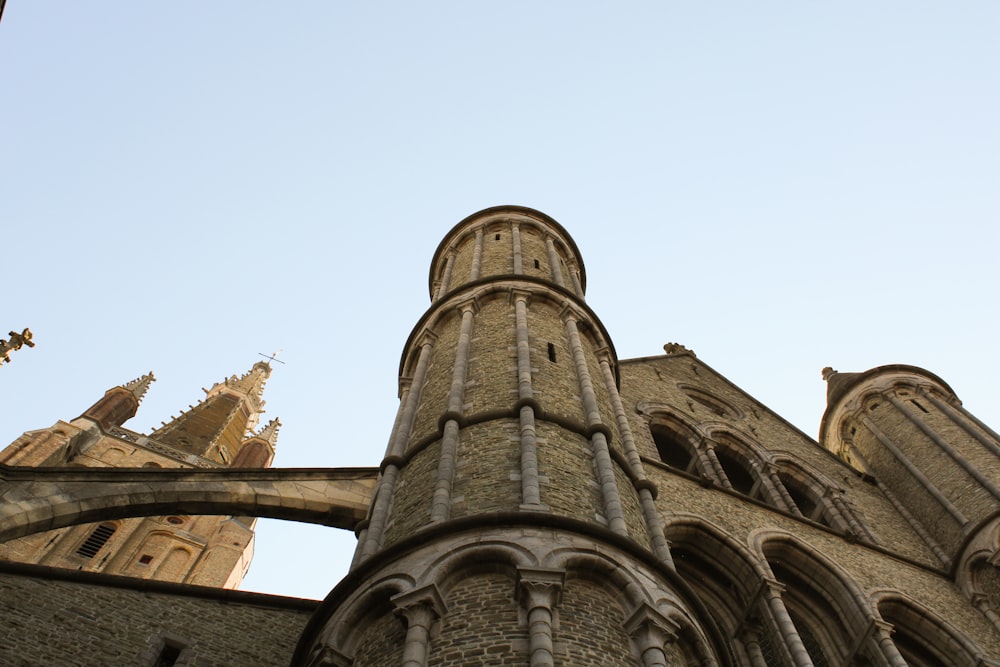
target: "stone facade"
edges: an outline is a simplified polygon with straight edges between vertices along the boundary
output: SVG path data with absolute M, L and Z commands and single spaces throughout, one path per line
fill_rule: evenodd
M 1000 665 L 1000 436 L 969 414 L 945 382 L 923 369 L 891 365 L 856 374 L 825 370 L 829 403 L 816 443 L 710 367 L 683 345 L 667 343 L 663 355 L 619 361 L 610 336 L 585 300 L 586 274 L 579 250 L 563 226 L 536 210 L 510 206 L 483 210 L 458 223 L 444 238 L 432 259 L 429 281 L 431 305 L 407 339 L 400 367 L 400 408 L 377 479 L 358 472 L 351 482 L 371 502 L 366 516 L 353 523 L 345 497 L 329 497 L 329 511 L 356 529 L 359 545 L 350 571 L 318 607 L 292 613 L 246 599 L 226 599 L 226 612 L 196 587 L 170 589 L 181 605 L 204 605 L 222 627 L 244 627 L 240 654 L 227 637 L 198 634 L 175 615 L 115 637 L 117 615 L 92 619 L 111 633 L 93 641 L 95 656 L 117 640 L 144 665 L 192 664 L 401 667 L 469 665 L 592 666 L 945 666 Z M 120 581 L 66 582 L 41 568 L 7 572 L 15 626 L 33 615 L 61 640 L 80 627 L 72 612 L 51 613 L 58 601 L 98 594 L 156 610 L 161 596 L 140 603 Z M 218 446 L 167 428 L 173 446 L 239 457 L 239 446 Z M 67 445 L 53 434 L 45 440 L 46 456 L 61 456 Z M 65 495 L 79 494 L 86 481 L 76 477 Z M 10 655 L 18 656 L 18 632 L 10 632 Z M 23 656 L 37 648 L 26 638 Z

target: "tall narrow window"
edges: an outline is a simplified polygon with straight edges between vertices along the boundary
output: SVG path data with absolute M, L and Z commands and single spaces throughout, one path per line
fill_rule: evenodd
M 153 666 L 154 667 L 172 667 L 177 664 L 182 648 L 168 644 L 165 644 L 157 657 L 157 659 Z
M 117 528 L 114 524 L 106 523 L 98 526 L 92 532 L 76 551 L 77 554 L 86 558 L 93 558 L 107 542 Z
M 548 348 L 548 357 L 551 362 L 556 362 L 556 351 L 555 347 L 553 343 L 548 343 L 547 350 Z

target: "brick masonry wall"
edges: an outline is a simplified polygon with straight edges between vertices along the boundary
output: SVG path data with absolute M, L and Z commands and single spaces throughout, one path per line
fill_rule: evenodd
M 591 522 L 596 520 L 603 525 L 607 523 L 594 473 L 592 449 L 589 441 L 582 436 L 571 433 L 553 424 L 542 422 L 538 424 L 539 439 L 538 446 L 538 461 L 541 480 L 541 502 L 549 506 L 551 513 Z
M 732 432 L 763 450 L 793 457 L 813 472 L 821 475 L 842 491 L 845 502 L 874 535 L 880 545 L 935 567 L 941 563 L 876 486 L 859 478 L 855 471 L 755 400 L 698 360 L 688 356 L 676 356 L 622 361 L 621 365 L 622 397 L 640 454 L 652 460 L 660 460 L 647 421 L 638 412 L 638 405 L 651 403 L 669 406 L 670 412 L 710 432 Z M 721 399 L 736 411 L 732 416 L 721 416 L 690 398 L 686 390 L 696 388 Z M 666 511 L 686 511 L 682 502 L 675 507 L 661 488 L 658 504 Z M 913 493 L 926 493 L 921 488 Z
M 454 665 L 501 666 L 522 666 L 528 664 L 527 630 L 519 620 L 518 605 L 514 598 L 515 582 L 512 572 L 475 574 L 466 577 L 449 591 L 445 601 L 447 612 L 441 621 L 439 633 L 433 638 L 427 667 L 439 667 Z
M 372 616 L 368 622 L 361 625 L 357 631 L 358 635 L 352 667 L 383 667 L 401 664 L 406 631 L 403 621 L 395 616 L 388 608 L 382 615 Z
M 565 585 L 562 603 L 559 608 L 558 640 L 562 650 L 557 649 L 558 665 L 588 665 L 604 667 L 634 667 L 637 663 L 631 652 L 630 643 L 622 626 L 624 615 L 623 611 L 612 595 L 599 584 L 585 579 L 569 578 Z
M 475 514 L 505 511 L 516 511 L 520 504 L 520 447 L 518 433 L 518 421 L 511 419 L 500 419 L 479 424 L 460 430 L 458 451 L 451 518 L 457 518 Z
M 309 612 L 274 608 L 261 605 L 101 586 L 0 573 L 0 613 L 5 621 L 0 629 L 0 664 L 12 666 L 85 667 L 133 666 L 147 664 L 139 660 L 165 633 L 193 647 L 193 656 L 187 664 L 191 666 L 272 667 L 289 663 L 297 639 L 309 617 Z
M 411 458 L 408 464 L 401 470 L 395 486 L 389 517 L 382 546 L 388 546 L 397 541 L 406 537 L 429 522 L 432 496 L 440 454 L 440 441 L 435 441 Z

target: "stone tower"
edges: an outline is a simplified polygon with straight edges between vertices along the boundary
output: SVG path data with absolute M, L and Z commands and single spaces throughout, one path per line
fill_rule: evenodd
M 206 399 L 147 436 L 127 430 L 122 425 L 135 414 L 154 377 L 151 373 L 111 389 L 77 419 L 27 433 L 0 453 L 0 464 L 47 467 L 178 468 L 267 467 L 273 458 L 279 423 L 276 419 L 255 433 L 263 403 L 261 393 L 271 367 L 258 362 L 247 374 L 226 379 L 206 391 Z M 179 513 L 166 516 L 135 518 L 80 525 L 37 534 L 0 545 L 0 559 L 142 578 L 234 588 L 240 584 L 252 556 L 255 518 L 220 516 L 196 516 Z
M 401 363 L 400 405 L 368 520 L 360 528 L 358 550 L 344 595 L 332 595 L 299 645 L 305 665 L 484 664 L 490 657 L 504 656 L 504 664 L 552 665 L 554 660 L 575 665 L 644 665 L 717 663 L 716 648 L 701 629 L 710 622 L 674 570 L 655 503 L 656 486 L 646 478 L 618 390 L 618 361 L 609 335 L 584 300 L 584 264 L 575 243 L 561 226 L 543 213 L 519 207 L 500 207 L 474 214 L 452 229 L 437 248 L 430 271 L 431 306 L 409 337 Z

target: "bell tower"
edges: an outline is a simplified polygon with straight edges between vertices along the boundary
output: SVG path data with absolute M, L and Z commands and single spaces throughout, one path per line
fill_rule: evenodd
M 0 453 L 0 463 L 15 466 L 74 466 L 112 468 L 268 467 L 273 459 L 280 421 L 274 419 L 258 431 L 257 426 L 263 407 L 262 390 L 271 368 L 260 361 L 244 374 L 231 376 L 207 390 L 205 399 L 147 436 L 127 429 L 122 425 L 134 415 L 154 379 L 152 372 L 112 389 L 76 419 L 26 433 Z M 141 517 L 74 526 L 38 534 L 0 544 L 0 559 L 141 578 L 234 588 L 243 580 L 253 554 L 255 517 L 177 515 Z
M 564 227 L 548 216 L 528 208 L 503 205 L 468 216 L 445 236 L 432 258 L 429 280 L 431 305 L 407 339 L 400 366 L 400 404 L 368 519 L 359 529 L 359 543 L 350 575 L 331 595 L 298 646 L 301 664 L 324 665 L 440 664 L 473 664 L 478 651 L 524 656 L 524 664 L 547 665 L 558 655 L 564 664 L 607 665 L 606 654 L 621 654 L 629 665 L 639 656 L 651 666 L 671 655 L 710 659 L 712 652 L 679 591 L 655 502 L 656 486 L 645 477 L 618 390 L 617 356 L 603 324 L 585 302 L 586 277 L 580 252 Z M 604 656 L 588 655 L 589 623 L 612 611 L 627 621 L 608 631 Z M 505 598 L 474 616 L 477 600 Z M 373 628 L 394 640 L 376 641 Z M 600 585 L 590 580 L 595 571 L 604 572 Z M 574 557 L 562 547 L 574 545 Z

